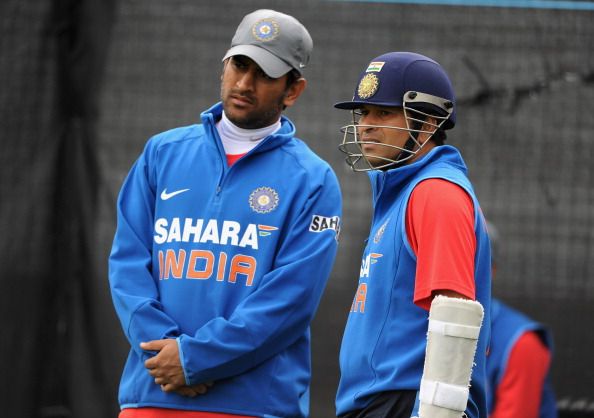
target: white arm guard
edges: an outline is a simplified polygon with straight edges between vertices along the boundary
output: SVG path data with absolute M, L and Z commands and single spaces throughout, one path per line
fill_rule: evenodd
M 429 314 L 428 337 L 425 360 L 419 395 L 420 404 L 419 411 L 419 418 L 460 418 L 466 409 L 469 393 L 469 386 L 476 348 L 483 317 L 483 308 L 480 303 L 469 300 L 438 295 L 433 299 Z

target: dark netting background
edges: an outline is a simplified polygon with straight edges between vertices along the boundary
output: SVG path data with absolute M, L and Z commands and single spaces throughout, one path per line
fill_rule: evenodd
M 200 112 L 218 100 L 220 61 L 243 14 L 265 6 L 293 14 L 309 28 L 315 43 L 307 90 L 289 116 L 297 123 L 298 134 L 335 168 L 342 185 L 345 204 L 341 249 L 313 328 L 312 418 L 334 416 L 333 398 L 338 378 L 337 356 L 341 334 L 357 280 L 362 247 L 370 221 L 370 197 L 367 176 L 349 172 L 336 148 L 341 138 L 338 130 L 349 115 L 332 108 L 333 102 L 351 97 L 357 75 L 371 58 L 389 50 L 413 50 L 436 58 L 450 74 L 459 97 L 458 124 L 448 141 L 462 149 L 486 217 L 496 225 L 501 237 L 499 271 L 493 293 L 551 327 L 556 340 L 553 381 L 565 417 L 594 412 L 594 332 L 594 189 L 592 164 L 594 153 L 594 11 L 433 6 L 334 2 L 149 0 L 4 0 L 0 6 L 0 278 L 2 417 L 115 417 L 117 384 L 128 347 L 112 308 L 107 282 L 106 261 L 114 229 L 114 203 L 121 182 L 149 136 L 169 128 L 197 122 Z

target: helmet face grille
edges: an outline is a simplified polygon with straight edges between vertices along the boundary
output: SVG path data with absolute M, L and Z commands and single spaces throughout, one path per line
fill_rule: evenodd
M 406 127 L 359 124 L 360 115 L 357 109 L 352 110 L 352 123 L 342 127 L 343 139 L 338 149 L 346 155 L 345 162 L 356 172 L 388 169 L 398 167 L 416 156 L 437 130 L 441 128 L 449 119 L 453 110 L 453 105 L 449 100 L 431 95 L 411 91 L 405 93 L 402 99 Z M 406 145 L 402 147 L 394 145 L 375 142 L 368 142 L 361 139 L 360 132 L 367 129 L 390 129 L 408 132 L 409 139 Z M 382 149 L 390 149 L 392 158 L 383 155 L 366 153 L 363 146 L 367 144 L 371 144 Z M 429 136 L 422 144 L 417 139 L 421 133 Z M 436 109 L 445 116 L 436 115 L 433 109 Z M 423 110 L 429 108 L 429 113 Z M 431 120 L 437 121 L 433 124 Z
M 406 101 L 406 92 L 413 92 L 422 96 L 442 98 L 441 103 L 437 104 L 430 101 L 426 103 L 427 107 L 423 108 L 427 111 L 434 111 L 441 116 L 449 115 L 448 121 L 443 125 L 443 129 L 451 129 L 455 124 L 456 119 L 455 104 L 455 97 L 452 85 L 444 69 L 435 61 L 423 55 L 407 52 L 390 52 L 374 58 L 368 65 L 367 69 L 360 74 L 353 96 L 352 100 L 335 104 L 335 107 L 342 109 L 355 109 L 365 104 L 383 106 L 404 107 L 403 97 Z M 451 107 L 451 111 L 444 113 L 442 108 L 447 101 Z M 408 101 L 416 102 L 419 106 L 423 103 L 422 99 L 412 98 Z

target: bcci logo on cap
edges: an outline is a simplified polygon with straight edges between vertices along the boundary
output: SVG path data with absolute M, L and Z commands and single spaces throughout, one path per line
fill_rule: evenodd
M 252 26 L 252 33 L 255 38 L 263 42 L 267 42 L 272 40 L 276 38 L 279 34 L 280 30 L 279 26 L 277 22 L 271 19 L 265 19 L 259 21 Z

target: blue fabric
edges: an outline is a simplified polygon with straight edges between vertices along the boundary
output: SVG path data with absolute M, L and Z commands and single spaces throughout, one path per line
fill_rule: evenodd
M 377 171 L 370 172 L 374 201 L 374 214 L 371 230 L 363 256 L 359 285 L 367 288 L 366 298 L 364 306 L 355 298 L 347 323 L 342 343 L 340 357 L 341 376 L 336 401 L 337 415 L 365 407 L 378 393 L 393 390 L 418 390 L 423 369 L 428 321 L 428 311 L 416 306 L 413 301 L 416 265 L 416 259 L 406 237 L 405 217 L 408 200 L 415 186 L 427 178 L 440 178 L 461 185 L 473 200 L 475 213 L 475 233 L 477 240 L 477 251 L 475 259 L 476 297 L 486 311 L 479 339 L 472 377 L 470 397 L 466 414 L 473 418 L 486 418 L 485 357 L 489 335 L 490 272 L 490 246 L 483 217 L 477 200 L 466 174 L 466 167 L 458 151 L 450 146 L 438 146 L 414 163 L 385 172 Z
M 495 395 L 498 387 L 505 373 L 511 351 L 521 336 L 527 332 L 535 332 L 552 353 L 553 349 L 552 335 L 547 328 L 497 299 L 492 299 L 491 310 L 492 332 L 489 353 L 487 360 L 488 386 L 488 404 L 489 412 L 493 412 L 495 405 Z M 539 418 L 558 418 L 555 395 L 548 374 L 543 385 Z
M 283 116 L 281 128 L 229 168 L 215 124 L 222 114 L 222 106 L 218 104 L 202 114 L 202 124 L 174 129 L 151 138 L 123 184 L 118 201 L 118 223 L 109 262 L 109 278 L 115 307 L 131 347 L 120 385 L 119 400 L 122 407 L 146 406 L 263 416 L 304 417 L 308 415 L 310 372 L 310 322 L 317 308 L 335 258 L 341 203 L 341 196 L 337 179 L 330 167 L 294 136 L 295 127 Z M 187 384 L 214 381 L 207 395 L 190 398 L 162 392 L 145 369 L 142 362 L 155 353 L 142 352 L 139 342 L 165 338 L 177 338 Z

